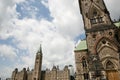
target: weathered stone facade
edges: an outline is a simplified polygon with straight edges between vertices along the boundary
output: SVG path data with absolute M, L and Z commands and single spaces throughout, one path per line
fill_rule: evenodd
M 26 70 L 26 68 L 22 68 L 24 69 L 18 72 L 18 71 L 17 67 L 13 72 L 12 74 L 12 78 L 10 79 L 15 80 L 32 80 L 32 72 Z
M 28 67 L 27 71 L 26 68 L 22 68 L 24 69 L 22 71 L 18 71 L 17 67 L 12 73 L 12 75 L 11 79 L 14 80 L 70 80 L 70 72 L 68 68 L 68 66 L 64 66 L 66 67 L 62 70 L 59 70 L 57 66 L 57 69 L 56 66 L 53 66 L 52 70 L 49 70 L 47 69 L 44 71 L 41 70 L 42 64 L 42 52 L 41 47 L 40 49 L 36 54 L 35 65 L 33 70 L 31 72 Z
M 120 50 L 120 42 L 119 37 L 120 35 L 117 33 L 120 33 L 119 28 L 115 26 L 111 20 L 109 13 L 107 9 L 103 0 L 79 0 L 80 8 L 81 13 L 83 17 L 85 31 L 86 33 L 86 40 L 83 40 L 86 41 L 86 47 L 80 47 L 80 49 L 78 49 L 78 46 L 80 46 L 79 44 L 75 50 L 75 54 L 76 72 L 76 80 L 120 80 L 120 75 L 119 77 L 120 71 Z M 81 41 L 80 43 L 81 44 L 84 41 Z
M 52 70 L 47 69 L 46 72 L 45 76 L 45 80 L 70 80 L 70 72 L 68 68 L 68 66 L 65 66 L 63 70 L 59 70 L 59 68 L 55 66 L 53 66 Z

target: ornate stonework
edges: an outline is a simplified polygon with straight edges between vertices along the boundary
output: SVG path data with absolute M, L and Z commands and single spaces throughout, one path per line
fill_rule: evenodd
M 111 20 L 109 13 L 107 9 L 103 0 L 79 0 L 80 7 L 80 11 L 83 17 L 84 24 L 86 35 L 86 42 L 87 48 L 83 50 L 75 50 L 75 54 L 76 72 L 76 80 L 120 80 L 120 75 L 119 77 L 120 72 L 119 69 L 120 69 L 119 65 L 120 59 L 120 50 L 119 37 L 120 35 L 118 34 L 120 31 L 119 32 L 119 28 L 116 27 Z

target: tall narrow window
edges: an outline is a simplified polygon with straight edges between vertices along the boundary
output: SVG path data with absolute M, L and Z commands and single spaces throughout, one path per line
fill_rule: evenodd
M 87 64 L 85 58 L 84 59 L 83 57 L 82 62 L 83 67 L 87 67 Z
M 103 18 L 102 17 L 98 17 L 98 22 L 101 23 L 103 22 Z
M 91 19 L 90 20 L 92 24 L 96 24 L 97 23 L 95 18 Z
M 87 73 L 82 74 L 84 75 L 84 80 L 88 80 L 89 78 L 89 74 Z

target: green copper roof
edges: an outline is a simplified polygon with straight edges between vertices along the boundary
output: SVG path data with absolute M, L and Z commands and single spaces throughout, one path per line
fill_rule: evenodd
M 75 47 L 75 51 L 78 51 L 87 49 L 87 47 L 86 40 L 82 40 L 84 41 L 80 41 L 78 45 Z
M 114 23 L 119 29 L 120 25 L 120 21 L 118 22 L 114 22 Z

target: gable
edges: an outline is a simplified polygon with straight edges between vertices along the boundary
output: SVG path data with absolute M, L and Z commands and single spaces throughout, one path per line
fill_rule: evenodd
M 99 53 L 100 52 L 102 48 L 107 47 L 108 47 L 116 51 L 118 51 L 118 48 L 114 42 L 115 41 L 111 41 L 110 39 L 104 37 L 100 39 L 96 45 L 96 52 Z

